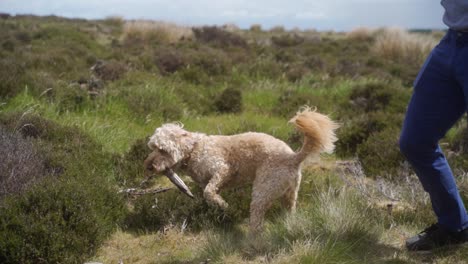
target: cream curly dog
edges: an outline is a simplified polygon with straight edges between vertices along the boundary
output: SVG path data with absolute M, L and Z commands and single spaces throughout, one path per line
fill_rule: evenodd
M 294 152 L 286 143 L 267 134 L 251 132 L 229 136 L 211 135 L 186 131 L 178 124 L 166 124 L 156 129 L 149 141 L 148 145 L 152 152 L 145 161 L 145 168 L 157 173 L 161 173 L 169 169 L 181 168 L 197 183 L 204 189 L 204 197 L 209 204 L 225 209 L 228 205 L 219 194 L 221 189 L 236 186 L 253 183 L 252 198 L 250 206 L 250 218 L 249 222 L 250 230 L 254 232 L 260 230 L 262 226 L 264 215 L 275 199 L 280 199 L 285 207 L 291 212 L 295 211 L 296 202 L 301 179 L 301 164 L 308 156 L 317 155 L 322 152 L 332 152 L 336 141 L 335 130 L 339 126 L 328 117 L 306 107 L 297 113 L 290 121 L 300 131 L 304 134 L 304 140 L 302 148 L 298 152 Z

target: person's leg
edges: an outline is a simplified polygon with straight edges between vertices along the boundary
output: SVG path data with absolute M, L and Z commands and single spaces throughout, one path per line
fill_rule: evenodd
M 466 111 L 468 112 L 468 32 L 463 33 L 457 33 L 457 44 L 458 48 L 455 57 L 454 61 L 455 69 L 455 73 L 456 79 L 463 89 L 465 96 L 465 103 L 467 107 Z
M 445 157 L 437 143 L 462 115 L 466 107 L 463 90 L 455 78 L 452 66 L 455 54 L 455 40 L 453 34 L 449 33 L 447 37 L 434 49 L 419 74 L 415 82 L 413 95 L 409 104 L 400 139 L 400 147 L 401 151 L 412 165 L 425 190 L 429 193 L 434 211 L 438 219 L 439 225 L 450 231 L 456 232 L 468 227 L 468 217 L 463 203 L 460 197 L 453 175 Z

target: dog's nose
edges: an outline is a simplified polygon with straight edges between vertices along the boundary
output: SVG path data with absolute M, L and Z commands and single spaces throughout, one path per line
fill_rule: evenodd
M 145 168 L 149 171 L 152 171 L 154 169 L 152 165 L 149 165 Z

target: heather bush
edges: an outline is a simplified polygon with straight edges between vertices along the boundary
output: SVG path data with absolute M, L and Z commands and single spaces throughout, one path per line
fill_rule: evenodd
M 201 48 L 189 54 L 189 59 L 188 63 L 189 67 L 194 67 L 198 68 L 207 74 L 211 76 L 222 75 L 229 74 L 232 67 L 232 62 L 227 53 L 220 50 L 215 49 L 208 47 L 201 47 Z
M 222 48 L 233 47 L 240 47 L 244 48 L 247 47 L 247 43 L 245 39 L 235 33 L 227 31 L 215 26 L 205 26 L 197 28 L 195 26 L 192 30 L 194 34 L 196 40 L 200 42 L 210 44 L 216 47 Z
M 93 182 L 85 182 L 81 179 L 72 179 L 68 180 L 49 180 L 37 185 L 22 195 L 7 198 L 0 209 L 0 262 L 5 264 L 14 263 L 81 263 L 94 252 L 115 227 L 123 215 L 123 204 L 113 189 L 101 179 L 97 179 Z
M 0 125 L 0 155 L 2 162 L 0 162 L 0 201 L 6 196 L 12 194 L 18 194 L 24 192 L 29 187 L 44 178 L 46 171 L 44 159 L 40 153 L 36 149 L 31 139 L 25 138 L 18 132 L 10 132 Z
M 135 141 L 127 152 L 122 155 L 117 156 L 115 161 L 116 165 L 117 182 L 118 182 L 120 186 L 126 187 L 133 188 L 139 185 L 144 178 L 144 171 L 143 162 L 151 151 L 150 150 L 147 145 L 148 139 L 144 138 Z
M 464 173 L 468 165 L 468 129 L 466 120 L 466 116 L 464 116 L 464 119 L 458 122 L 458 124 L 450 131 L 448 136 L 445 138 L 448 142 L 447 146 L 443 144 L 444 151 L 453 171 L 458 172 Z
M 134 209 L 125 222 L 131 229 L 150 230 L 159 230 L 168 225 L 179 224 L 186 223 L 189 229 L 195 231 L 204 230 L 211 227 L 228 227 L 240 222 L 248 217 L 251 191 L 251 188 L 241 188 L 222 191 L 221 195 L 229 205 L 228 209 L 224 211 L 216 207 L 209 206 L 203 196 L 203 191 L 200 187 L 189 180 L 184 180 L 196 198 L 192 199 L 182 193 L 176 188 L 172 190 L 152 196 L 140 197 L 133 202 Z M 171 182 L 166 181 L 165 186 L 173 186 Z
M 388 113 L 404 113 L 411 94 L 411 90 L 400 87 L 394 84 L 382 82 L 368 82 L 363 84 L 359 84 L 352 87 L 348 99 L 341 108 L 342 109 L 342 114 L 351 117 L 357 113 L 367 113 L 379 111 L 384 111 Z
M 262 32 L 262 28 L 261 24 L 252 24 L 249 29 L 251 31 L 257 33 Z
M 317 107 L 319 109 L 323 109 L 328 104 L 326 99 L 322 96 L 315 94 L 313 90 L 303 89 L 305 90 L 297 90 L 289 89 L 283 92 L 282 92 L 278 99 L 277 106 L 274 110 L 275 113 L 282 116 L 286 118 L 290 118 L 297 112 L 299 108 L 306 105 L 313 106 Z
M 247 73 L 251 78 L 260 79 L 276 79 L 281 78 L 284 73 L 283 67 L 277 62 L 272 58 L 264 56 L 261 56 L 251 64 L 247 65 Z
M 303 43 L 305 39 L 301 36 L 296 34 L 282 34 L 284 35 L 276 36 L 272 36 L 271 40 L 273 44 L 274 44 L 279 47 L 291 47 L 299 45 Z
M 161 74 L 165 75 L 173 73 L 181 69 L 187 65 L 186 59 L 184 55 L 179 50 L 175 49 L 161 48 L 156 51 L 155 63 L 161 73 Z
M 13 166 L 22 166 L 25 173 L 28 168 L 38 162 L 33 155 L 26 164 L 16 163 L 21 162 L 20 158 L 37 148 L 37 153 L 41 153 L 41 166 L 36 167 L 38 173 L 42 172 L 47 179 L 39 181 L 32 179 L 29 187 L 21 192 L 10 195 L 4 199 L 0 208 L 0 247 L 0 263 L 70 263 L 83 262 L 86 257 L 90 255 L 120 222 L 126 211 L 122 198 L 118 194 L 109 175 L 111 171 L 112 161 L 110 155 L 102 151 L 102 146 L 74 127 L 64 127 L 36 115 L 25 113 L 10 113 L 0 115 L 0 123 L 9 131 L 16 131 L 23 136 L 29 138 L 30 143 L 18 142 L 17 148 L 30 144 L 29 149 L 17 154 Z M 9 142 L 1 140 L 3 145 Z
M 13 52 L 15 50 L 16 44 L 14 40 L 10 39 L 6 39 L 2 42 L 1 46 L 3 50 L 4 49 L 6 51 Z
M 303 77 L 309 73 L 310 73 L 309 69 L 303 65 L 299 64 L 292 64 L 288 69 L 286 73 L 286 78 L 291 82 L 297 82 L 301 80 L 302 80 Z
M 394 128 L 400 128 L 403 121 L 403 117 L 409 100 L 411 91 L 392 84 L 377 82 L 371 82 L 363 84 L 354 85 L 347 96 L 347 100 L 340 107 L 340 118 L 343 124 L 337 133 L 339 140 L 336 145 L 336 152 L 339 156 L 344 157 L 354 156 L 360 144 L 364 143 L 372 133 L 378 133 L 384 130 Z M 361 157 L 367 153 L 362 152 Z
M 341 157 L 351 157 L 355 155 L 359 145 L 366 141 L 372 133 L 377 133 L 388 128 L 396 128 L 401 126 L 403 119 L 403 114 L 394 114 L 378 111 L 380 112 L 375 112 L 366 114 L 362 114 L 342 122 L 342 125 L 337 132 L 338 140 L 336 143 L 336 154 Z
M 12 97 L 22 91 L 24 87 L 23 77 L 25 73 L 25 65 L 22 63 L 12 58 L 7 57 L 0 59 L 0 98 Z
M 357 149 L 357 155 L 367 176 L 371 177 L 375 177 L 379 176 L 389 178 L 396 178 L 403 162 L 404 158 L 400 152 L 398 142 L 400 133 L 400 129 L 391 127 L 392 128 L 385 129 L 379 132 L 374 132 L 367 138 L 365 142 L 359 145 Z
M 127 66 L 123 63 L 119 62 L 115 60 L 106 61 L 98 60 L 94 66 L 91 69 L 96 75 L 99 78 L 105 81 L 113 81 L 121 78 L 127 71 Z
M 241 90 L 233 88 L 228 88 L 224 90 L 223 90 L 221 94 L 219 95 L 215 101 L 215 106 L 218 112 L 225 113 L 234 113 L 241 112 L 242 110 L 242 94 Z

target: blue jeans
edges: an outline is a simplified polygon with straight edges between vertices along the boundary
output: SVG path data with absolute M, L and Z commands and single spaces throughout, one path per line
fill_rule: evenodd
M 400 138 L 400 150 L 413 167 L 425 190 L 429 193 L 433 209 L 438 219 L 439 225 L 450 231 L 459 231 L 468 227 L 468 216 L 456 184 L 453 174 L 441 149 L 438 142 L 446 133 L 467 110 L 468 102 L 468 34 L 449 30 L 439 44 L 434 48 L 421 69 L 414 83 L 414 91 L 410 102 L 407 111 Z

